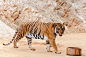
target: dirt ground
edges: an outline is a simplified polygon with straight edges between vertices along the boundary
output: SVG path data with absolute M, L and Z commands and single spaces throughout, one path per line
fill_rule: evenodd
M 13 43 L 8 46 L 4 46 L 1 44 L 6 43 L 7 43 L 11 40 L 10 36 L 8 39 L 0 38 L 0 57 L 86 57 L 86 33 L 79 33 L 75 34 L 71 33 L 73 34 L 65 34 L 61 37 L 59 36 L 57 36 L 56 41 L 56 45 L 57 43 L 58 50 L 62 52 L 61 54 L 55 54 L 54 50 L 53 49 L 51 46 L 51 51 L 52 51 L 54 52 L 47 52 L 46 47 L 45 40 L 41 40 L 33 39 L 33 42 L 32 40 L 33 43 L 33 47 L 37 50 L 35 51 L 30 50 L 26 40 L 26 38 L 21 39 L 18 43 L 18 47 L 20 48 L 13 48 Z M 69 47 L 78 47 L 82 49 L 82 56 L 70 56 L 66 55 L 66 48 Z

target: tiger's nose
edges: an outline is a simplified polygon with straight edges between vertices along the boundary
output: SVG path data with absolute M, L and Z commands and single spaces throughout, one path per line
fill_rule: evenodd
M 57 30 L 56 33 L 59 33 Z

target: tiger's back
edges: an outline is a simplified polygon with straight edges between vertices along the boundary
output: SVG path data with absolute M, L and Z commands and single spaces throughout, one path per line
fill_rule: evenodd
M 21 36 L 17 38 L 21 38 L 25 36 L 29 36 L 29 34 L 34 36 L 36 39 L 36 36 L 40 37 L 44 35 L 48 36 L 47 35 L 47 34 L 49 31 L 48 32 L 49 28 L 49 26 L 52 24 L 48 24 L 47 26 L 47 23 L 37 22 L 29 22 L 25 24 L 22 24 L 17 31 L 19 33 L 17 35 Z

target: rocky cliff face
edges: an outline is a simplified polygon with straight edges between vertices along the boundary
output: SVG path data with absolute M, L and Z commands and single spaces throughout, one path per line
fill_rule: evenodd
M 86 8 L 86 0 L 0 0 L 0 20 L 4 21 L 4 22 L 12 28 L 14 29 L 22 23 L 26 22 L 40 20 L 38 21 L 45 22 L 57 22 L 64 23 L 65 21 L 66 25 L 66 33 L 71 33 L 82 32 L 86 32 L 86 19 L 85 14 L 86 16 L 86 10 L 85 12 Z

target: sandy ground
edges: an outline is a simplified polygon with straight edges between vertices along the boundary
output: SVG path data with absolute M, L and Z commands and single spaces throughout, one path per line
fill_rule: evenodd
M 8 43 L 11 39 L 12 38 L 8 39 L 10 38 L 6 39 L 0 38 L 0 57 L 86 57 L 86 33 L 79 33 L 75 34 L 71 33 L 73 34 L 64 34 L 62 37 L 58 36 L 57 36 L 56 40 L 57 46 L 59 50 L 60 51 L 63 53 L 59 54 L 55 54 L 54 50 L 53 49 L 51 46 L 51 51 L 52 51 L 54 52 L 47 52 L 45 42 L 45 40 L 41 40 L 33 39 L 33 47 L 36 48 L 36 51 L 34 51 L 30 50 L 27 44 L 26 38 L 21 39 L 18 43 L 19 48 L 13 48 L 13 43 L 8 46 L 3 46 L 2 43 Z M 78 47 L 82 49 L 82 56 L 70 56 L 66 55 L 66 48 L 69 47 Z

